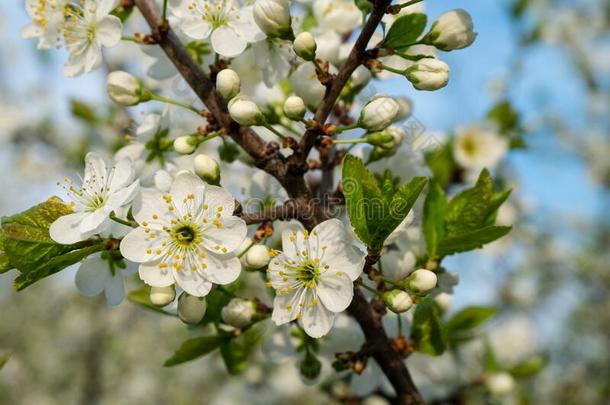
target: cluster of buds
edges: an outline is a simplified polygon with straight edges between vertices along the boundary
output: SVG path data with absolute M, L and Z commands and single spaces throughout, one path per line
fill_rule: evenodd
M 414 296 L 422 296 L 431 292 L 437 286 L 437 277 L 434 272 L 426 269 L 419 269 L 412 272 L 406 279 L 397 282 L 397 288 L 384 292 L 381 297 L 388 309 L 395 313 L 402 313 L 408 311 L 414 304 Z
M 107 82 L 107 92 L 111 99 L 118 104 L 124 106 L 134 106 L 142 102 L 145 102 L 151 100 L 151 93 L 142 85 L 141 81 L 129 73 L 122 71 L 113 71 L 108 75 Z

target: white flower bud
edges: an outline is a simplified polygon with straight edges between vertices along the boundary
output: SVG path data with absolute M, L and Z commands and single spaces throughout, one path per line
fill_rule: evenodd
M 301 32 L 295 39 L 293 43 L 293 47 L 294 51 L 298 56 L 307 61 L 313 61 L 316 57 L 317 44 L 312 34 L 308 32 Z
M 164 307 L 170 303 L 174 300 L 176 295 L 174 285 L 166 287 L 151 287 L 149 295 L 150 302 L 154 305 L 160 307 Z
M 289 96 L 285 101 L 283 107 L 283 111 L 286 117 L 292 120 L 297 121 L 302 120 L 306 112 L 306 107 L 304 102 L 302 98 L 297 96 Z
M 256 313 L 256 304 L 252 301 L 239 298 L 233 298 L 221 311 L 221 318 L 225 324 L 238 328 L 243 328 L 251 324 Z
M 515 384 L 514 378 L 510 374 L 506 372 L 500 372 L 485 376 L 484 380 L 486 388 L 493 394 L 499 396 L 503 396 L 509 394 L 514 390 Z
M 407 292 L 400 290 L 397 289 L 385 292 L 382 297 L 386 305 L 392 312 L 397 313 L 402 313 L 408 311 L 413 305 L 413 300 Z
M 399 112 L 396 118 L 396 120 L 402 120 L 410 117 L 412 113 L 412 104 L 411 100 L 405 97 L 398 97 L 396 100 L 399 105 Z
M 258 244 L 253 246 L 246 252 L 244 260 L 246 266 L 252 269 L 259 269 L 265 266 L 269 263 L 270 259 L 269 250 L 265 245 Z
M 279 37 L 287 39 L 292 35 L 290 8 L 290 2 L 287 0 L 257 0 L 253 7 L 253 14 L 255 22 L 264 33 L 270 37 Z
M 191 154 L 196 150 L 197 146 L 192 136 L 181 136 L 174 140 L 173 146 L 175 151 L 180 154 L 186 155 Z
M 150 96 L 143 95 L 142 85 L 138 79 L 129 73 L 122 71 L 114 71 L 109 74 L 107 80 L 107 92 L 111 99 L 117 103 L 124 106 L 131 106 L 139 104 L 142 101 L 146 101 L 150 99 Z
M 178 315 L 181 321 L 187 324 L 192 324 L 190 325 L 198 324 L 203 318 L 206 312 L 207 306 L 206 298 L 196 297 L 186 293 L 182 293 L 178 300 Z
M 420 269 L 415 271 L 407 278 L 406 283 L 407 288 L 412 291 L 416 293 L 426 293 L 430 291 L 436 287 L 437 281 L 437 277 L 435 273 L 429 270 L 425 269 Z
M 473 30 L 473 23 L 470 15 L 464 9 L 456 9 L 442 14 L 437 21 L 435 21 L 425 39 L 427 43 L 434 45 L 436 48 L 447 51 L 465 48 L 473 43 L 477 35 Z
M 258 125 L 264 122 L 264 116 L 256 103 L 242 96 L 237 96 L 230 101 L 228 105 L 229 112 L 233 120 L 242 125 L 247 126 Z
M 238 94 L 240 90 L 240 79 L 238 75 L 234 70 L 228 69 L 223 69 L 217 74 L 216 81 L 216 89 L 219 94 L 226 100 L 230 100 Z
M 397 102 L 391 98 L 386 96 L 380 96 L 368 102 L 361 111 L 358 123 L 359 126 L 369 131 L 381 131 L 390 125 L 397 116 L 399 110 L 399 106 Z
M 428 58 L 424 58 L 414 64 L 406 70 L 405 74 L 407 78 L 417 90 L 437 90 L 446 86 L 448 82 L 450 69 L 446 63 L 437 59 Z
M 198 154 L 194 160 L 194 170 L 196 174 L 209 184 L 218 185 L 220 178 L 220 170 L 219 165 L 216 160 L 204 154 Z

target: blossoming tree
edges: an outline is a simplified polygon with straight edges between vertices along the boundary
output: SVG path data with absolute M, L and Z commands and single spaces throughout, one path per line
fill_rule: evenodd
M 439 58 L 443 53 L 466 48 L 477 39 L 469 13 L 461 9 L 446 12 L 429 25 L 421 0 L 393 3 L 389 0 L 239 1 L 155 0 L 26 0 L 26 7 L 33 20 L 23 31 L 23 37 L 37 39 L 39 48 L 62 47 L 68 52 L 64 75 L 74 77 L 104 67 L 104 48 L 138 45 L 155 60 L 148 74 L 157 84 L 122 70 L 109 70 L 107 80 L 107 95 L 124 110 L 155 101 L 166 104 L 162 114 L 151 113 L 129 130 L 129 142 L 111 156 L 92 151 L 86 155 L 84 175 L 77 181 L 66 179 L 63 189 L 65 200 L 55 196 L 21 213 L 3 219 L 0 240 L 0 271 L 19 270 L 14 286 L 20 290 L 80 262 L 75 284 L 84 295 L 94 296 L 104 292 L 109 304 L 118 306 L 125 298 L 196 327 L 200 335 L 185 342 L 165 364 L 174 366 L 219 350 L 230 374 L 243 372 L 253 346 L 280 341 L 300 357 L 298 366 L 303 378 L 314 381 L 322 374 L 321 349 L 336 333 L 363 333 L 358 346 L 334 353 L 332 378 L 357 380 L 368 372 L 388 380 L 383 393 L 397 403 L 424 403 L 410 373 L 408 357 L 415 351 L 435 357 L 465 341 L 494 312 L 488 308 L 470 307 L 449 318 L 444 313 L 458 279 L 442 262 L 448 256 L 477 249 L 508 234 L 511 229 L 497 215 L 511 192 L 497 187 L 490 174 L 509 148 L 519 143 L 510 104 L 500 103 L 491 111 L 485 124 L 461 130 L 440 148 L 428 148 L 405 123 L 413 111 L 409 99 L 371 92 L 377 82 L 403 77 L 404 91 L 435 91 L 449 84 L 449 66 Z M 485 374 L 471 382 L 501 395 L 513 386 L 511 373 L 492 361 Z M 243 175 L 225 163 L 241 162 L 254 186 L 240 197 L 231 192 L 233 177 Z M 197 129 L 188 135 L 175 136 L 181 124 L 171 116 L 177 108 L 189 112 L 197 122 Z M 385 163 L 404 153 L 423 162 L 418 172 Z M 167 79 L 185 81 L 198 100 L 174 97 Z M 146 32 L 125 32 L 139 14 L 149 24 Z M 139 287 L 126 293 L 125 281 L 134 269 Z M 345 326 L 347 316 L 356 321 Z

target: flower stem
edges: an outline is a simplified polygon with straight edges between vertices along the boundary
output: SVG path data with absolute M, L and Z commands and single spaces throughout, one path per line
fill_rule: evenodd
M 161 21 L 162 25 L 166 20 L 167 22 L 167 6 L 168 0 L 164 0 L 163 2 L 162 15 Z
M 326 77 L 327 76 L 327 72 L 322 68 L 315 58 L 312 61 L 316 69 L 322 77 Z
M 359 285 L 372 293 L 377 296 L 381 295 L 380 294 L 380 292 L 373 288 L 367 285 L 362 281 L 360 281 Z
M 124 220 L 120 218 L 118 218 L 114 212 L 115 211 L 112 211 L 109 216 L 110 219 L 120 224 L 131 227 L 136 228 L 139 226 L 135 221 L 132 221 Z
M 155 94 L 151 94 L 151 99 L 169 104 L 175 105 L 189 110 L 199 115 L 201 111 L 191 105 L 174 100 L 160 96 Z
M 237 257 L 240 258 L 244 256 L 254 245 L 255 244 L 254 240 L 252 240 L 245 250 L 238 255 Z
M 424 0 L 411 0 L 407 2 L 399 5 L 397 6 L 401 9 L 418 3 Z
M 389 71 L 400 75 L 404 75 L 404 71 L 402 70 L 396 69 L 386 65 L 382 63 L 381 65 L 381 69 Z
M 287 130 L 298 136 L 299 136 L 303 135 L 296 130 L 296 129 L 291 126 L 280 121 L 278 124 Z
M 137 43 L 139 42 L 135 36 L 123 36 L 122 35 L 121 40 L 126 41 Z
M 359 138 L 345 139 L 341 139 L 333 140 L 333 144 L 350 144 L 365 143 L 367 142 L 367 138 L 366 137 L 364 138 Z
M 261 125 L 273 133 L 281 139 L 284 140 L 285 138 L 284 134 L 283 136 L 279 131 L 277 131 L 272 125 L 265 123 Z
M 401 314 L 397 314 L 398 332 L 398 336 L 403 336 L 403 325 L 402 318 Z
M 356 122 L 350 125 L 339 127 L 334 128 L 334 132 L 335 134 L 339 134 L 345 131 L 353 129 L 359 128 L 359 126 L 358 122 Z

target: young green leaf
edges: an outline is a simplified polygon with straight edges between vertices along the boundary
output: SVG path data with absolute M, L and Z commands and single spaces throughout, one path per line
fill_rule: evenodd
M 488 320 L 496 314 L 496 307 L 481 307 L 471 306 L 473 307 L 468 307 L 458 312 L 445 323 L 445 328 L 449 341 L 453 343 L 469 339 L 473 336 L 473 330 Z
M 204 336 L 185 341 L 172 357 L 167 360 L 164 364 L 164 367 L 169 367 L 193 360 L 204 355 L 208 354 L 218 348 L 228 337 L 214 336 Z
M 5 273 L 13 268 L 13 267 L 10 263 L 9 258 L 4 249 L 4 236 L 1 232 L 0 235 L 0 274 L 1 274 Z
M 232 375 L 237 375 L 244 371 L 247 366 L 248 360 L 248 351 L 245 346 L 234 339 L 226 340 L 221 343 L 220 348 L 221 355 L 224 361 L 228 372 Z
M 443 239 L 444 235 L 444 224 L 445 212 L 447 203 L 444 191 L 438 183 L 432 182 L 429 188 L 429 191 L 424 204 L 423 215 L 423 229 L 425 238 L 427 254 L 431 258 L 436 258 L 438 245 L 439 241 Z
M 382 46 L 386 48 L 404 48 L 417 41 L 425 29 L 427 22 L 427 18 L 425 14 L 419 13 L 414 13 L 399 17 L 392 24 L 383 42 Z
M 537 355 L 526 360 L 514 366 L 507 370 L 513 377 L 518 378 L 528 378 L 540 372 L 547 365 L 548 359 L 543 356 Z
M 440 241 L 438 245 L 437 254 L 440 256 L 445 256 L 461 252 L 464 252 L 480 248 L 486 244 L 494 241 L 504 236 L 509 233 L 512 227 L 508 226 L 487 226 L 482 228 L 446 238 Z
M 493 349 L 489 342 L 485 342 L 484 360 L 484 368 L 486 372 L 494 373 L 499 371 L 502 369 L 497 359 Z
M 440 309 L 437 305 L 432 297 L 428 297 L 417 305 L 414 315 L 413 322 L 411 328 L 411 338 L 415 343 L 417 350 L 428 355 L 437 356 L 443 353 L 446 349 L 447 341 L 445 331 L 440 322 Z

